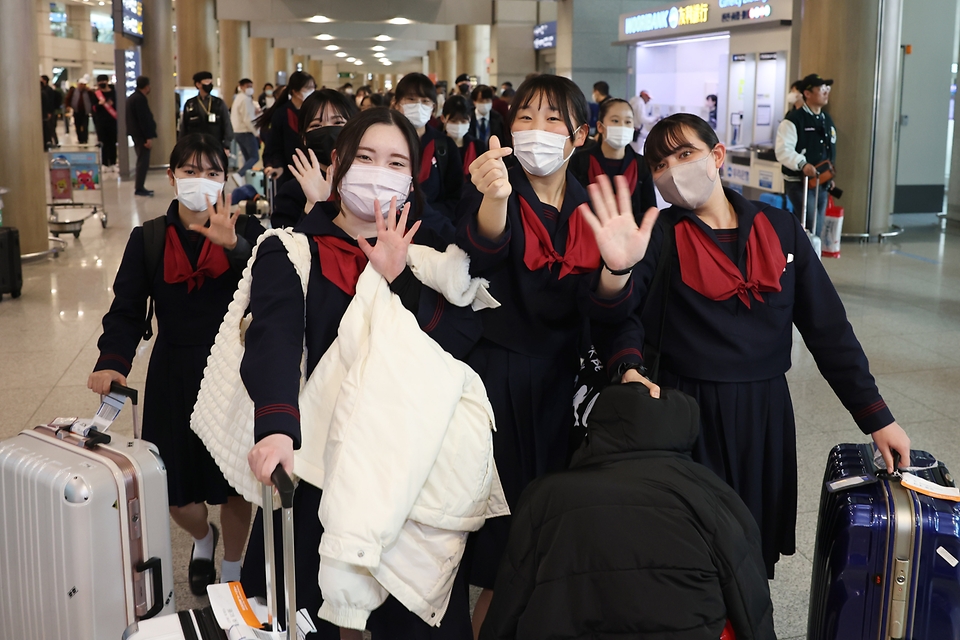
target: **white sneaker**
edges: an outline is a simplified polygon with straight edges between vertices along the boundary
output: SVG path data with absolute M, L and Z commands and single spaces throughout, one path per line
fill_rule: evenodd
M 236 184 L 240 187 L 245 186 L 245 180 L 239 172 L 235 172 L 231 175 Z

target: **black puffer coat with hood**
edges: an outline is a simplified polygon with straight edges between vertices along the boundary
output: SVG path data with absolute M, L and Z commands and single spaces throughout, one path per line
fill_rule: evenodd
M 515 513 L 509 544 L 496 581 L 493 600 L 481 633 L 481 640 L 520 639 L 567 639 L 718 640 L 729 618 L 738 640 L 775 640 L 772 607 L 756 522 L 734 491 L 706 468 L 692 461 L 689 454 L 699 431 L 699 410 L 693 397 L 668 389 L 657 400 L 639 383 L 612 385 L 602 392 L 589 416 L 588 439 L 575 455 L 570 470 L 540 478 L 526 489 Z

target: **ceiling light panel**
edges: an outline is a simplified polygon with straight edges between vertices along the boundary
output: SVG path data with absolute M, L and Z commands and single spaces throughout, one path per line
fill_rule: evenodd
M 333 35 L 324 33 L 325 34 L 320 34 L 314 37 L 318 40 L 326 41 L 333 40 L 334 36 Z
M 321 15 L 315 15 L 310 18 L 308 18 L 308 22 L 317 23 L 326 23 L 331 22 L 331 19 L 325 16 Z

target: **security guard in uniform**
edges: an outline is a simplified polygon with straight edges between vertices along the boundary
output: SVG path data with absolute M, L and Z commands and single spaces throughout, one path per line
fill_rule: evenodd
M 802 107 L 789 111 L 778 128 L 775 151 L 777 160 L 782 164 L 786 194 L 792 203 L 794 211 L 799 218 L 803 202 L 803 178 L 807 175 L 813 185 L 820 171 L 815 167 L 826 159 L 835 164 L 837 133 L 831 116 L 822 110 L 828 102 L 833 80 L 825 80 L 816 74 L 811 74 L 799 82 L 806 102 Z M 816 203 L 813 189 L 809 195 L 807 205 L 807 218 L 816 220 L 814 234 L 822 235 L 829 190 L 835 186 L 832 182 L 821 186 Z
M 195 85 L 199 91 L 198 95 L 190 99 L 185 103 L 180 123 L 179 136 L 195 133 L 208 134 L 219 140 L 229 156 L 229 148 L 234 135 L 231 123 L 231 117 L 229 108 L 223 100 L 212 95 L 213 85 L 213 75 L 207 71 L 202 71 L 195 74 L 193 78 Z

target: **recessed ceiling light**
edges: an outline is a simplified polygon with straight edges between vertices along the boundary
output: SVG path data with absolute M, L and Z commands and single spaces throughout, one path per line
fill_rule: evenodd
M 382 58 L 386 56 L 386 54 L 382 52 L 377 52 L 372 55 L 377 58 Z
M 383 42 L 387 41 L 391 41 L 392 39 L 391 37 L 383 34 L 381 34 L 373 38 L 377 41 Z
M 413 22 L 406 18 L 400 17 L 396 17 L 389 20 L 388 19 L 388 23 L 396 25 L 405 25 L 410 24 Z
M 341 51 L 337 53 L 336 52 L 336 57 L 342 58 L 347 57 L 348 54 L 345 52 Z
M 98 3 L 99 5 L 100 6 L 105 6 L 105 2 L 102 0 Z
M 393 63 L 388 60 L 384 59 L 381 59 L 381 62 L 386 66 L 391 66 L 392 64 Z
M 327 23 L 332 21 L 328 17 L 321 15 L 315 15 L 308 19 L 308 21 L 314 23 Z
M 326 41 L 335 39 L 333 38 L 335 37 L 329 34 L 320 34 L 314 37 L 317 38 L 315 39 Z
M 357 59 L 354 57 L 349 57 L 345 60 L 348 62 L 353 62 Z
M 340 47 L 336 45 L 329 45 L 325 47 L 326 50 L 331 51 L 336 51 L 340 50 Z
M 359 66 L 363 64 L 363 61 L 361 60 L 355 60 L 354 63 L 355 65 Z
M 381 45 L 377 45 L 371 48 L 374 51 L 385 51 L 386 49 L 387 48 Z

